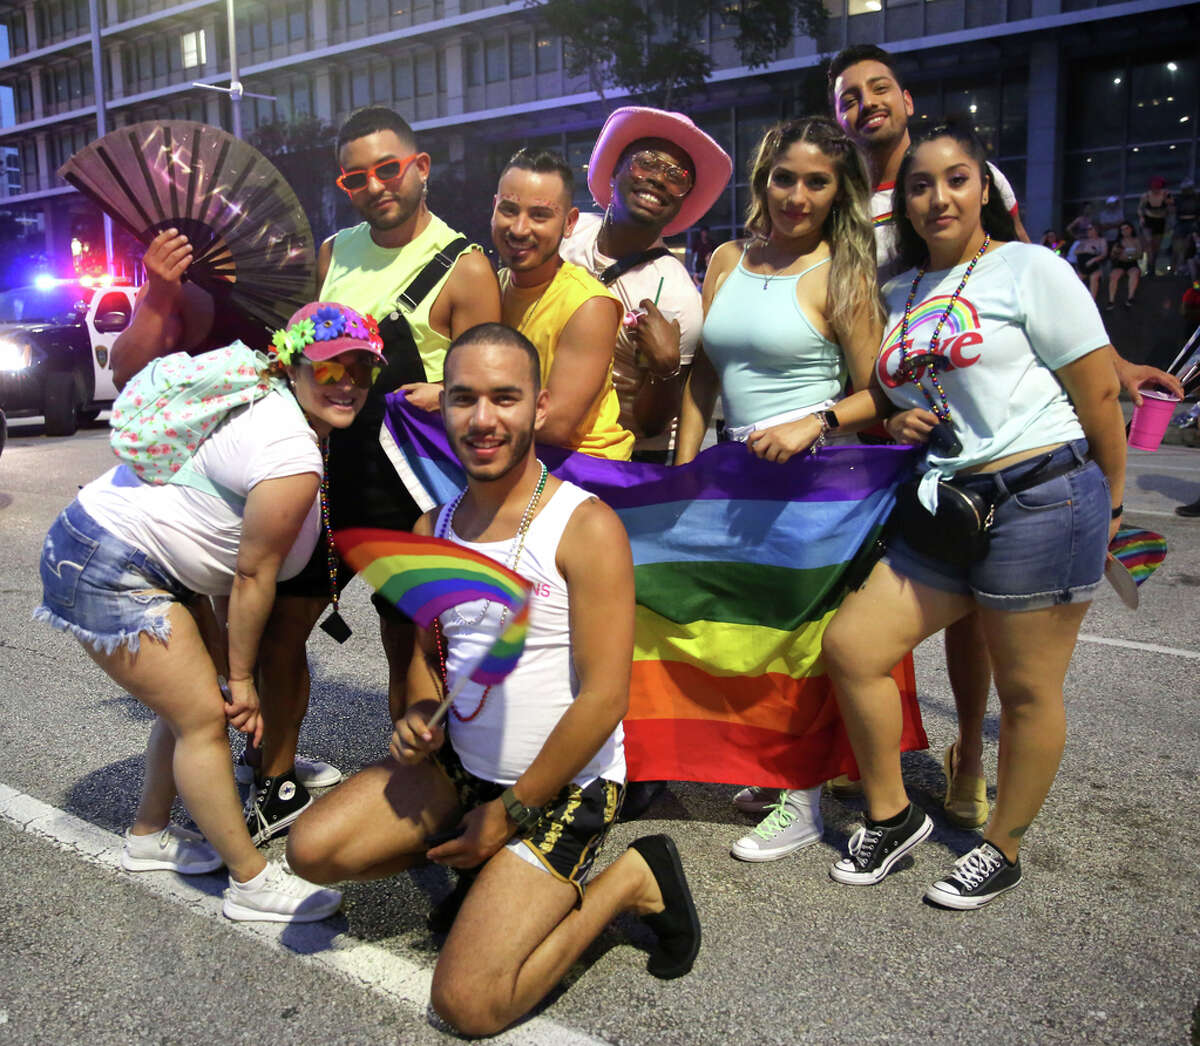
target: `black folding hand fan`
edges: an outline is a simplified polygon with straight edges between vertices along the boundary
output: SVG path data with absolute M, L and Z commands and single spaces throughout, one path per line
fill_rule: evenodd
M 221 300 L 270 328 L 282 328 L 293 312 L 312 298 L 315 267 L 314 238 L 301 204 L 278 170 L 254 148 L 217 127 L 189 121 L 149 121 L 116 129 L 76 153 L 59 171 L 60 176 L 84 194 L 147 246 L 158 233 L 173 226 L 189 238 L 194 251 L 186 276 Z

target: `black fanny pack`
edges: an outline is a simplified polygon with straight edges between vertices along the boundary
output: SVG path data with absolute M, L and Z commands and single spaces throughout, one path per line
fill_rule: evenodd
M 897 491 L 896 503 L 887 523 L 887 534 L 897 534 L 918 553 L 954 566 L 965 566 L 983 559 L 990 547 L 990 532 L 997 507 L 1005 498 L 1076 470 L 1082 465 L 1073 454 L 1065 460 L 1052 464 L 1055 451 L 1046 455 L 1019 478 L 1006 485 L 1006 493 L 984 493 L 965 484 L 942 480 L 938 482 L 937 512 L 931 515 L 918 499 L 919 477 L 902 484 Z

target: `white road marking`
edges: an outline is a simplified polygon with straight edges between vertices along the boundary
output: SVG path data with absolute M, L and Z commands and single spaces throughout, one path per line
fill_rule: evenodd
M 315 963 L 416 1012 L 418 1019 L 426 1019 L 432 971 L 394 952 L 338 933 L 327 923 L 293 924 L 229 922 L 230 926 L 295 959 Z M 171 873 L 126 873 L 119 865 L 122 837 L 0 783 L 0 820 L 38 837 L 87 862 L 129 877 L 167 900 L 185 906 L 195 914 L 224 920 L 221 910 L 224 873 L 193 878 L 192 883 Z M 608 1046 L 607 1042 L 539 1015 L 488 1041 L 514 1046 Z
M 1196 660 L 1200 660 L 1200 651 L 1191 650 L 1138 641 L 1110 638 L 1081 632 L 1078 636 L 1078 641 L 1175 656 Z

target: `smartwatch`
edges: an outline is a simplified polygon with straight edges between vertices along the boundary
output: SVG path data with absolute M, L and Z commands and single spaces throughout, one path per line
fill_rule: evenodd
M 540 819 L 543 811 L 540 807 L 530 807 L 525 805 L 516 797 L 513 787 L 509 786 L 503 791 L 500 798 L 508 816 L 516 823 L 519 831 L 526 832 L 531 831 Z
M 831 408 L 814 412 L 815 415 L 827 430 L 836 430 L 840 425 L 835 413 Z

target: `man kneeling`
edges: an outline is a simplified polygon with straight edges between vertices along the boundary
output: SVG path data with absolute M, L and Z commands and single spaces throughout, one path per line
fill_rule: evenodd
M 584 889 L 585 881 L 623 797 L 625 772 L 621 719 L 626 711 L 633 643 L 634 585 L 630 546 L 621 522 L 608 507 L 576 486 L 547 475 L 532 442 L 546 415 L 548 392 L 540 388 L 538 353 L 524 336 L 497 323 L 468 329 L 445 356 L 442 413 L 449 440 L 468 477 L 467 489 L 451 503 L 420 518 L 413 532 L 441 537 L 489 555 L 533 582 L 528 640 L 518 665 L 502 684 L 486 688 L 467 682 L 451 707 L 446 730 L 427 725 L 445 687 L 452 688 L 504 627 L 505 611 L 483 600 L 444 612 L 432 631 L 419 634 L 409 675 L 406 716 L 396 724 L 388 759 L 359 773 L 314 804 L 291 828 L 287 857 L 296 873 L 316 882 L 383 877 L 429 861 L 462 870 L 479 869 L 440 955 L 432 985 L 432 1005 L 442 1017 L 466 1035 L 494 1034 L 536 1006 L 616 914 L 629 910 L 642 917 L 659 938 L 647 968 L 663 979 L 688 973 L 700 945 L 700 927 L 676 849 L 666 835 L 638 839 Z M 435 836 L 462 832 L 434 846 Z

